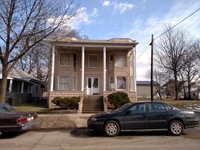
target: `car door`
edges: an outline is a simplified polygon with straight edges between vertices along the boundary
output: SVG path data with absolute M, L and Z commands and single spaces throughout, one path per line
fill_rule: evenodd
M 125 115 L 124 114 L 122 126 L 122 130 L 130 130 L 143 129 L 147 129 L 148 127 L 148 119 L 146 115 L 146 104 L 144 103 L 139 103 L 135 104 L 130 108 L 129 109 Z
M 147 113 L 149 125 L 149 129 L 167 129 L 168 125 L 169 112 L 167 110 L 164 104 L 162 103 L 158 103 L 154 102 L 152 103 L 148 103 L 148 115 Z

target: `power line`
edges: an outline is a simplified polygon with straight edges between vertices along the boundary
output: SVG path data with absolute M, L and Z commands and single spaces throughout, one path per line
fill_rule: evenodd
M 196 13 L 200 10 L 200 8 L 198 8 L 198 9 L 183 19 L 176 24 L 166 31 L 162 33 L 158 36 L 155 38 L 154 37 L 154 41 L 158 38 L 162 36 L 163 35 L 177 26 L 190 17 Z M 137 61 L 149 47 L 149 45 L 148 45 L 137 58 Z M 151 44 L 151 43 L 150 42 L 150 44 Z
M 198 8 L 198 9 L 183 19 L 169 29 L 162 33 L 158 36 L 155 38 L 153 39 L 155 40 L 166 33 L 167 32 L 171 30 L 177 26 L 190 17 L 196 13 L 200 10 L 200 8 Z
M 137 61 L 149 47 L 149 45 L 148 45 L 137 58 Z

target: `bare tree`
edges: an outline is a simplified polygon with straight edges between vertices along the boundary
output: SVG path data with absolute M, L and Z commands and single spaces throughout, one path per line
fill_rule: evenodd
M 188 51 L 186 54 L 183 58 L 184 66 L 181 70 L 179 74 L 180 77 L 182 81 L 186 83 L 187 84 L 186 88 L 187 86 L 187 96 L 188 94 L 187 98 L 190 99 L 191 99 L 191 87 L 194 83 L 195 82 L 199 79 L 200 75 L 199 74 L 199 64 L 200 66 L 198 58 L 197 51 L 195 43 L 194 43 L 190 45 L 189 44 Z M 186 91 L 184 88 L 184 96 L 186 99 Z
M 175 99 L 178 99 L 178 90 L 179 92 L 178 85 L 178 74 L 181 70 L 185 64 L 184 63 L 183 58 L 187 52 L 187 41 L 188 43 L 187 35 L 185 32 L 177 29 L 178 30 L 172 30 L 170 26 L 167 26 L 165 30 L 166 33 L 161 37 L 159 42 L 157 43 L 158 49 L 156 53 L 156 63 L 162 67 L 163 67 L 168 70 L 173 72 L 173 77 L 175 81 Z
M 153 82 L 154 80 L 153 84 L 154 83 L 153 85 L 156 90 L 155 92 L 159 94 L 159 98 L 162 100 L 163 99 L 162 94 L 163 94 L 162 87 L 162 86 L 165 82 L 168 77 L 166 76 L 166 72 L 164 70 L 158 69 L 154 69 L 153 74 Z M 147 71 L 145 76 L 148 78 L 150 78 L 151 74 L 150 70 Z
M 72 0 L 67 3 L 63 0 L 0 0 L 0 22 L 1 26 L 0 31 L 0 58 L 2 65 L 2 83 L 0 93 L 0 102 L 5 102 L 5 96 L 7 84 L 7 77 L 10 70 L 15 66 L 19 59 L 29 52 L 35 46 L 55 31 L 59 27 L 63 24 L 70 20 L 75 14 L 75 8 Z

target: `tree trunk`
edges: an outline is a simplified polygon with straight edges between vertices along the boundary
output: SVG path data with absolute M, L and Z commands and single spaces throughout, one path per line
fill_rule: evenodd
M 178 84 L 177 77 L 177 73 L 175 71 L 174 75 L 175 79 L 175 100 L 178 100 Z
M 2 67 L 2 80 L 0 94 L 0 103 L 5 103 L 6 102 L 6 98 L 7 86 L 7 82 L 8 72 L 8 68 L 3 66 Z

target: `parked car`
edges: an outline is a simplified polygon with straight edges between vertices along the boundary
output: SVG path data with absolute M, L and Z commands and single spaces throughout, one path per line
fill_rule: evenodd
M 124 131 L 133 131 L 137 130 L 142 131 L 164 130 L 169 131 L 174 135 L 181 135 L 184 130 L 184 129 L 189 128 L 197 127 L 199 125 L 199 121 L 194 112 L 193 111 L 181 110 L 167 104 L 160 102 L 139 102 L 135 103 L 128 103 L 119 108 L 112 112 L 107 112 L 94 115 L 90 116 L 88 120 L 88 127 L 93 130 L 103 132 L 109 136 L 115 136 Z
M 38 116 L 37 113 L 33 112 L 27 112 L 17 111 L 8 104 L 0 104 L 0 133 L 10 131 L 19 131 L 26 130 L 36 125 L 37 124 L 37 120 Z

